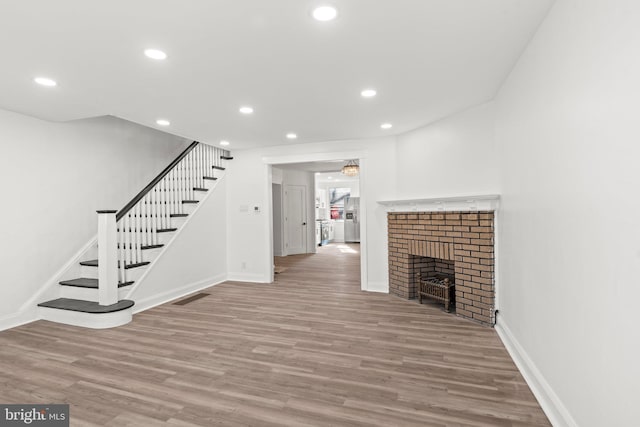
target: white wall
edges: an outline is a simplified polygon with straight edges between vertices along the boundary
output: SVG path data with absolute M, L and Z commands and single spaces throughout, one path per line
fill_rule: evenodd
M 282 185 L 274 183 L 272 187 L 273 230 L 273 244 L 274 256 L 283 256 L 283 222 L 284 224 L 283 215 L 283 205 L 282 201 L 283 191 Z
M 189 141 L 112 117 L 96 118 L 67 123 L 51 123 L 0 109 L 0 182 L 3 200 L 0 221 L 3 225 L 0 252 L 2 267 L 0 274 L 0 328 L 22 321 L 13 317 L 19 314 L 21 308 L 97 231 L 96 209 L 120 209 L 158 173 L 183 150 Z M 26 321 L 35 315 L 35 305 L 28 308 L 22 319 Z
M 271 190 L 271 170 L 262 160 L 262 154 L 260 150 L 233 151 L 234 160 L 226 172 L 227 187 L 228 249 L 227 264 L 228 276 L 229 280 L 268 282 L 272 280 L 270 272 L 274 261 L 269 256 L 273 243 L 269 231 L 272 225 L 269 213 L 272 201 Z M 257 205 L 260 210 L 256 213 L 252 208 Z
M 441 120 L 430 125 L 399 136 L 397 144 L 397 197 L 403 199 L 480 194 L 495 194 L 499 188 L 499 174 L 495 152 L 495 142 L 494 127 L 495 109 L 493 103 L 488 103 Z
M 135 301 L 134 313 L 142 310 L 223 281 L 226 279 L 227 257 L 227 227 L 225 203 L 226 199 L 226 179 L 223 177 L 217 181 L 211 192 L 190 217 L 189 221 L 181 228 L 171 243 L 156 261 L 148 274 L 128 298 Z
M 640 296 L 640 197 L 640 128 L 639 124 L 640 77 L 640 3 L 635 0 L 558 0 L 497 96 L 497 135 L 502 173 L 503 198 L 500 218 L 501 304 L 498 326 L 522 356 L 526 373 L 536 380 L 557 425 L 602 426 L 631 426 L 640 423 L 640 389 L 638 307 Z
M 269 215 L 264 210 L 259 214 L 241 211 L 242 206 L 257 204 L 263 206 L 269 206 L 271 185 L 269 169 L 263 157 L 281 158 L 292 157 L 290 163 L 302 162 L 311 157 L 321 157 L 333 153 L 345 153 L 336 158 L 352 158 L 355 151 L 365 153 L 366 158 L 363 163 L 361 177 L 366 193 L 361 195 L 366 202 L 367 220 L 366 228 L 368 247 L 364 251 L 368 259 L 367 284 L 370 290 L 388 291 L 386 227 L 386 212 L 376 201 L 392 197 L 395 191 L 395 142 L 393 138 L 361 141 L 343 141 L 282 146 L 259 149 L 234 151 L 235 160 L 228 170 L 228 209 L 229 235 L 234 237 L 229 239 L 229 276 L 234 279 L 267 282 L 271 280 L 269 273 L 272 262 L 269 258 L 271 247 Z M 316 240 L 312 236 L 311 243 Z

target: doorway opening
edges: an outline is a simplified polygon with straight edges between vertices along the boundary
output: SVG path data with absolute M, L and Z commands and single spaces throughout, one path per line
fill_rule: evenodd
M 331 243 L 322 247 L 314 254 L 303 254 L 274 258 L 275 268 L 274 282 L 285 285 L 292 285 L 307 284 L 312 281 L 315 287 L 329 288 L 341 292 L 361 292 L 360 275 L 360 245 L 356 243 Z
M 316 242 L 319 252 L 324 247 L 331 244 L 360 244 L 360 199 L 359 176 L 344 176 L 338 170 L 330 172 L 315 172 L 315 206 Z
M 283 162 L 265 160 L 271 167 L 272 210 L 273 278 L 277 281 L 282 273 L 290 273 L 291 263 L 299 263 L 313 254 L 315 262 L 309 261 L 308 266 L 313 269 L 312 264 L 323 261 L 329 263 L 324 266 L 325 273 L 346 274 L 342 261 L 349 265 L 348 271 L 353 275 L 354 267 L 353 260 L 357 259 L 356 269 L 361 272 L 354 277 L 361 290 L 366 290 L 366 251 L 361 242 L 365 240 L 364 213 L 360 176 L 349 177 L 340 173 L 341 169 L 351 159 L 342 157 L 334 160 Z

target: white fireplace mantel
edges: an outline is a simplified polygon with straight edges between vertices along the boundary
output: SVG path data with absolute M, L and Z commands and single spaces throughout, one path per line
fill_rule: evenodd
M 498 211 L 500 196 L 493 193 L 493 195 L 474 195 L 446 197 L 424 198 L 389 200 L 380 200 L 376 203 L 386 206 L 387 212 L 426 212 L 449 211 Z

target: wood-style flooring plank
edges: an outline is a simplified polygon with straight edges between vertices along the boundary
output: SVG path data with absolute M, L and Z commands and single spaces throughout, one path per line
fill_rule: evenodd
M 390 295 L 360 291 L 359 244 L 334 244 L 319 248 L 317 254 L 276 258 L 276 265 L 283 267 L 273 284 L 227 282 L 203 291 L 211 295 L 179 305 L 168 303 L 134 316 L 133 322 L 120 328 L 96 331 L 42 321 L 0 332 L 0 403 L 70 403 L 71 425 L 78 426 L 386 426 L 549 426 L 548 421 L 493 329 L 445 313 L 440 306 L 402 300 Z

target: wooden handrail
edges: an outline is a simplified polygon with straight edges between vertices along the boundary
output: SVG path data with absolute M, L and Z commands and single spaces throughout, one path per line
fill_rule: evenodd
M 155 178 L 139 193 L 116 214 L 116 221 L 119 221 L 123 217 L 150 191 L 184 158 L 200 143 L 198 141 L 194 141 L 174 160 Z

